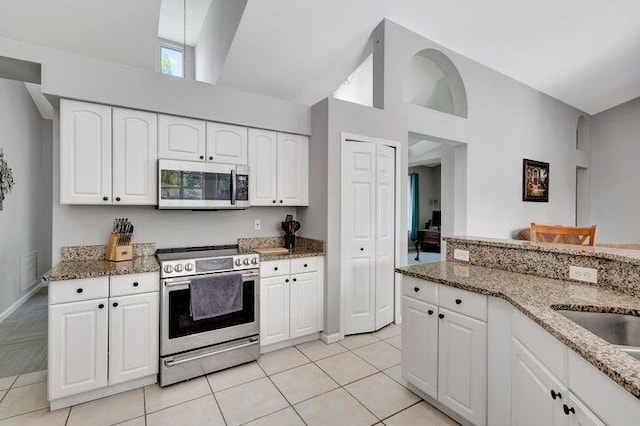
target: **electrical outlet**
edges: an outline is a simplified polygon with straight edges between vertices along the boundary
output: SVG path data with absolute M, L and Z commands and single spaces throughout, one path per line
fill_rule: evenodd
M 469 251 L 466 250 L 454 249 L 454 253 L 453 255 L 454 259 L 468 262 L 469 260 Z
M 570 265 L 569 268 L 569 278 L 573 280 L 582 281 L 592 283 L 597 283 L 597 276 L 598 270 L 593 268 L 589 268 Z
M 254 222 L 254 230 L 258 230 L 257 231 L 261 230 L 261 220 L 259 219 L 255 219 Z

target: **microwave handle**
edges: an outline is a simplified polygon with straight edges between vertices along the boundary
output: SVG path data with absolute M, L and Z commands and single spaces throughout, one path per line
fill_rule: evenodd
M 231 169 L 231 182 L 230 186 L 231 194 L 231 205 L 236 205 L 236 187 L 235 189 L 236 183 L 236 173 L 235 169 Z

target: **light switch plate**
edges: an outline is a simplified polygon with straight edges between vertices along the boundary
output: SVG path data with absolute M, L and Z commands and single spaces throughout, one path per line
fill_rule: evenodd
M 593 268 L 589 268 L 570 265 L 569 268 L 569 278 L 573 280 L 582 281 L 592 283 L 597 283 L 598 270 Z
M 261 220 L 259 219 L 255 219 L 254 222 L 254 230 L 261 230 Z
M 469 260 L 469 251 L 466 250 L 454 249 L 454 253 L 453 255 L 454 259 L 468 262 Z

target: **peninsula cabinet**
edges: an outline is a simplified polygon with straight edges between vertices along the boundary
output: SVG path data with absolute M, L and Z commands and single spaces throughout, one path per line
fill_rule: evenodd
M 60 203 L 65 204 L 81 204 L 106 205 L 117 204 L 140 205 L 157 205 L 157 114 L 146 112 L 62 99 L 60 109 Z
M 322 330 L 324 321 L 324 261 L 322 257 L 309 257 L 261 262 L 260 317 L 260 346 L 265 346 L 309 335 Z
M 255 129 L 249 129 L 248 136 L 248 162 L 250 169 L 249 199 L 252 206 L 308 206 L 309 156 L 309 139 L 305 136 Z
M 403 280 L 403 294 L 402 305 L 403 328 L 402 341 L 403 351 L 402 369 L 404 378 L 421 391 L 475 425 L 486 425 L 487 341 L 487 300 L 485 296 L 472 293 L 405 276 Z
M 158 273 L 135 274 L 50 282 L 49 296 L 48 397 L 53 410 L 152 383 L 157 382 L 159 339 L 159 280 Z

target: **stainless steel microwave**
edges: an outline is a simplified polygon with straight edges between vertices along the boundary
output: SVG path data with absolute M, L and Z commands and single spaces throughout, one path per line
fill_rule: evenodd
M 249 167 L 245 165 L 238 165 L 159 159 L 158 164 L 158 209 L 244 209 L 249 207 L 248 189 L 249 181 Z

